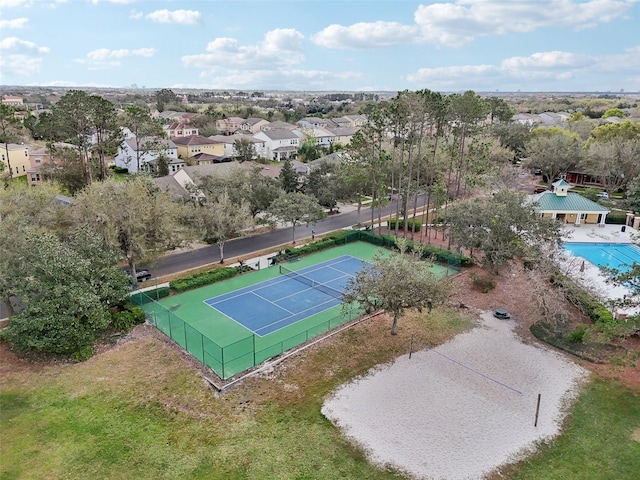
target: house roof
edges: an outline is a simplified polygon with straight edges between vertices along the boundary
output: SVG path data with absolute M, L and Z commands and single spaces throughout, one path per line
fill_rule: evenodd
M 214 144 L 218 144 L 222 142 L 213 140 L 209 138 L 199 135 L 189 135 L 191 136 L 179 137 L 173 138 L 172 141 L 177 145 L 184 146 L 205 145 Z
M 154 148 L 153 149 L 154 151 L 158 150 L 175 149 L 176 147 L 174 141 L 157 137 L 142 137 L 139 142 L 139 146 L 146 150 L 146 142 L 153 143 Z M 136 138 L 132 137 L 125 140 L 125 142 L 132 148 L 135 152 L 137 148 L 136 142 Z
M 535 203 L 533 208 L 541 213 L 554 212 L 567 212 L 590 213 L 610 213 L 609 209 L 580 195 L 576 193 L 569 193 L 565 196 L 559 196 L 549 190 L 538 194 L 528 196 L 530 200 Z
M 293 131 L 285 129 L 278 129 L 274 130 L 267 130 L 260 132 L 267 136 L 271 140 L 278 140 L 297 139 L 299 138 Z
M 274 130 L 283 129 L 292 130 L 298 127 L 290 123 L 282 121 L 274 121 L 265 126 L 264 130 Z

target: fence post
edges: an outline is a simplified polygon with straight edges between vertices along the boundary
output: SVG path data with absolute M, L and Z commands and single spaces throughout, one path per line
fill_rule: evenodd
M 256 335 L 254 334 L 252 335 L 253 347 L 253 366 L 255 366 L 257 365 L 256 356 Z

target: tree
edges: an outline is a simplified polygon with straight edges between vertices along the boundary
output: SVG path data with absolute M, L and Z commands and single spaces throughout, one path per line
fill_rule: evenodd
M 158 112 L 164 112 L 166 105 L 171 103 L 175 103 L 177 97 L 175 93 L 170 89 L 161 89 L 155 93 L 156 105 Z
M 132 284 L 136 285 L 136 265 L 140 262 L 152 263 L 161 254 L 182 244 L 190 233 L 186 225 L 186 221 L 188 213 L 185 206 L 176 202 L 170 194 L 160 190 L 150 178 L 143 176 L 128 177 L 127 182 L 118 182 L 111 180 L 93 184 L 82 191 L 77 197 L 73 208 L 79 222 L 91 225 L 100 233 L 108 244 L 119 252 L 127 262 L 131 273 Z
M 619 108 L 613 108 L 607 110 L 603 113 L 602 118 L 604 119 L 612 117 L 623 118 L 626 116 L 625 111 Z
M 312 224 L 326 217 L 326 214 L 315 198 L 299 192 L 290 192 L 281 195 L 273 201 L 268 210 L 269 215 L 280 222 L 292 224 L 292 235 L 293 243 L 295 244 L 295 227 L 301 223 Z
M 27 306 L 12 318 L 6 337 L 19 351 L 40 354 L 50 354 L 85 358 L 99 335 L 110 325 L 109 307 L 124 301 L 130 291 L 126 274 L 117 266 L 117 255 L 105 245 L 99 235 L 87 228 L 74 229 L 67 239 L 60 239 L 53 234 L 28 227 L 17 246 L 21 250 L 22 262 L 13 266 L 12 273 L 14 280 L 19 287 L 19 295 Z
M 6 159 L 8 176 L 11 180 L 13 173 L 10 161 L 9 152 L 9 144 L 17 141 L 20 137 L 19 133 L 20 129 L 20 122 L 15 116 L 14 108 L 8 105 L 0 104 L 0 143 L 4 144 L 5 153 L 4 156 Z M 0 164 L 4 164 L 1 161 Z
M 255 146 L 249 139 L 240 138 L 234 141 L 234 148 L 236 153 L 235 158 L 240 163 L 247 161 L 253 161 L 257 158 L 257 154 Z
M 302 162 L 308 163 L 309 162 L 318 159 L 322 154 L 322 149 L 318 145 L 318 141 L 317 137 L 312 134 L 308 133 L 304 136 L 302 143 L 298 149 L 298 156 Z
M 121 121 L 121 125 L 129 130 L 133 135 L 133 140 L 135 147 L 136 158 L 135 159 L 136 172 L 140 171 L 140 161 L 147 153 L 157 150 L 158 146 L 157 138 L 164 135 L 161 125 L 155 120 L 151 116 L 148 109 L 140 107 L 136 105 L 127 105 L 125 109 L 124 115 Z
M 336 175 L 338 168 L 336 164 L 331 164 L 327 162 L 321 162 L 319 166 L 312 168 L 308 175 L 307 180 L 304 186 L 304 193 L 312 195 L 317 198 L 320 205 L 332 211 L 336 206 L 339 194 L 341 190 L 341 179 Z
M 559 175 L 575 168 L 579 163 L 581 156 L 581 150 L 582 146 L 578 136 L 566 130 L 556 127 L 539 127 L 533 131 L 532 139 L 527 143 L 525 148 L 527 159 L 523 164 L 526 168 L 537 168 L 541 169 L 546 180 L 550 184 L 554 182 Z
M 447 208 L 445 215 L 451 241 L 460 248 L 468 249 L 473 257 L 475 251 L 482 254 L 480 261 L 483 266 L 489 267 L 498 274 L 499 268 L 517 256 L 532 261 L 539 257 L 539 253 L 553 244 L 559 245 L 561 241 L 561 224 L 550 218 L 543 218 L 535 211 L 534 206 L 526 201 L 523 195 L 505 190 L 503 190 L 486 199 L 472 199 L 455 203 Z
M 249 209 L 254 222 L 259 214 L 266 212 L 274 200 L 279 197 L 282 191 L 276 179 L 263 175 L 260 166 L 253 168 L 249 174 L 247 181 L 244 185 L 243 190 L 243 196 L 249 201 Z
M 521 157 L 525 155 L 525 146 L 531 135 L 529 127 L 520 123 L 514 122 L 509 123 L 499 123 L 492 126 L 492 132 L 499 140 L 502 146 L 511 150 L 514 157 Z
M 100 96 L 96 95 L 92 95 L 90 99 L 92 111 L 91 118 L 95 140 L 91 148 L 92 154 L 97 159 L 100 180 L 104 180 L 107 175 L 107 158 L 112 158 L 116 154 L 119 146 L 125 137 L 117 122 L 117 115 L 115 107 L 112 103 Z
M 121 132 L 117 124 L 115 106 L 107 100 L 97 95 L 90 95 L 83 91 L 71 90 L 62 97 L 52 108 L 52 122 L 56 132 L 50 132 L 54 137 L 47 139 L 53 141 L 61 139 L 75 146 L 78 150 L 84 173 L 86 185 L 93 181 L 93 174 L 91 166 L 91 155 L 95 153 L 98 163 L 99 179 L 104 179 L 106 175 L 106 156 L 114 153 L 121 141 Z
M 287 158 L 283 161 L 283 163 L 281 170 L 278 177 L 281 183 L 281 187 L 285 192 L 290 193 L 297 192 L 299 187 L 298 175 L 292 163 L 291 159 Z
M 420 311 L 426 308 L 430 312 L 432 308 L 444 304 L 451 287 L 446 280 L 438 280 L 432 271 L 432 263 L 421 258 L 423 252 L 419 249 L 411 253 L 407 251 L 406 244 L 403 239 L 398 239 L 399 252 L 391 252 L 388 256 L 380 253 L 375 256 L 371 265 L 364 267 L 354 278 L 349 280 L 343 294 L 343 303 L 346 307 L 354 302 L 369 312 L 384 309 L 393 316 L 391 335 L 397 335 L 398 320 L 407 309 L 416 309 Z
M 196 204 L 196 209 L 197 223 L 203 235 L 203 239 L 208 243 L 214 243 L 218 245 L 220 254 L 220 264 L 224 263 L 224 245 L 226 241 L 239 235 L 242 230 L 250 225 L 251 221 L 250 212 L 247 203 L 236 204 L 232 202 L 226 190 L 213 201 L 204 200 Z
M 49 161 L 43 163 L 40 168 L 40 172 L 44 178 L 56 182 L 62 186 L 69 194 L 74 195 L 79 191 L 86 186 L 86 172 L 78 150 L 66 144 L 49 144 L 47 148 L 49 155 Z M 88 167 L 93 169 L 92 165 Z

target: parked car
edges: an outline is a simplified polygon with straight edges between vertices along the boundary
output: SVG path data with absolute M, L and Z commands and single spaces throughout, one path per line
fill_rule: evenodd
M 144 282 L 150 279 L 152 276 L 151 272 L 145 269 L 139 269 L 141 270 L 136 270 L 136 278 L 138 282 Z M 128 269 L 124 269 L 125 273 L 129 276 L 131 276 L 131 271 Z
M 596 194 L 596 197 L 609 200 L 609 194 L 606 192 L 598 192 L 600 193 Z
M 540 193 L 547 191 L 547 189 L 543 187 L 536 187 L 533 191 L 535 194 Z

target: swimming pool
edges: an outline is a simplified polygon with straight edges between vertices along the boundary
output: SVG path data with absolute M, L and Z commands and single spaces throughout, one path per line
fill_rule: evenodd
M 573 255 L 578 256 L 599 267 L 606 267 L 623 271 L 629 270 L 632 264 L 636 263 L 640 264 L 640 249 L 637 245 L 633 244 L 599 243 L 570 243 L 564 243 L 564 248 Z

